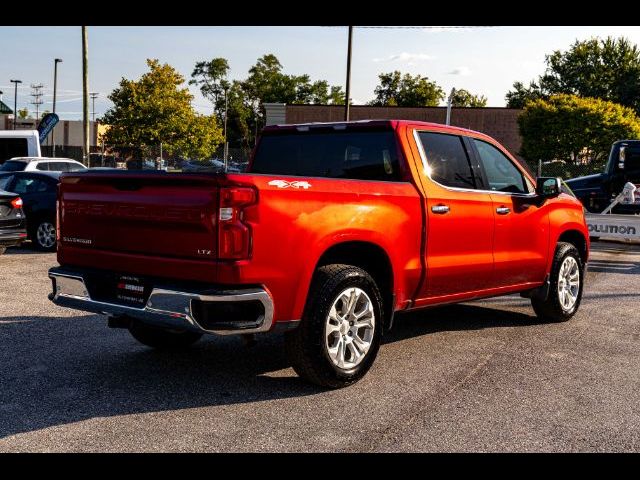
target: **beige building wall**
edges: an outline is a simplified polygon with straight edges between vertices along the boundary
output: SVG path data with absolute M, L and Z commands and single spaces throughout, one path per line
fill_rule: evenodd
M 53 135 L 56 145 L 75 146 L 82 147 L 83 143 L 83 122 L 80 120 L 60 120 L 53 131 Z M 107 126 L 98 123 L 90 121 L 90 146 L 94 146 L 98 145 L 97 134 L 106 130 Z M 7 130 L 13 128 L 13 115 L 0 115 L 0 129 Z M 17 127 L 21 129 L 29 129 L 33 130 L 37 129 L 37 123 L 35 119 L 26 119 L 24 120 L 18 120 Z M 50 133 L 43 145 L 51 145 L 52 134 Z

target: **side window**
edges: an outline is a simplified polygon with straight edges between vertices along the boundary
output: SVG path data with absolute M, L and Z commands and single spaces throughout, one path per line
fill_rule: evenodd
M 33 187 L 34 179 L 29 177 L 21 177 L 17 178 L 13 189 L 13 193 L 16 193 L 21 195 L 33 192 Z
M 49 162 L 38 162 L 35 169 L 43 171 L 48 171 L 49 169 Z
M 52 162 L 50 166 L 51 171 L 67 172 L 70 170 L 68 169 L 69 165 L 68 162 Z
M 503 192 L 516 193 L 532 193 L 530 187 L 519 169 L 502 152 L 492 145 L 481 140 L 473 139 L 479 154 L 489 185 L 490 190 Z
M 463 144 L 462 138 L 456 135 L 428 132 L 420 132 L 418 134 L 424 150 L 429 171 L 430 178 L 442 185 L 459 188 L 476 189 L 475 180 L 469 159 Z
M 68 170 L 66 171 L 73 172 L 80 171 L 84 171 L 85 169 L 85 167 L 81 165 L 79 165 L 75 163 L 68 162 L 67 164 Z

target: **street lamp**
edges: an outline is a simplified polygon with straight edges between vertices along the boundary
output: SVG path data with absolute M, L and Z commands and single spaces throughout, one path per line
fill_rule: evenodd
M 56 109 L 56 104 L 57 82 L 57 64 L 62 62 L 63 60 L 59 58 L 54 58 L 54 77 L 53 100 L 53 104 L 52 113 L 55 113 Z M 52 155 L 55 158 L 55 146 L 54 133 L 55 127 L 53 127 L 51 133 Z
M 18 115 L 17 110 L 17 90 L 18 84 L 23 82 L 20 80 L 11 80 L 9 81 L 15 84 L 14 103 L 14 117 L 13 128 L 15 131 L 16 127 L 16 124 Z

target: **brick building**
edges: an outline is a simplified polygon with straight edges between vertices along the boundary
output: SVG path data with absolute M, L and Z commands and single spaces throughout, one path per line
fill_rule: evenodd
M 469 108 L 453 107 L 451 114 L 451 124 L 457 126 L 483 132 L 494 138 L 507 148 L 513 154 L 518 156 L 522 141 L 518 130 L 517 119 L 522 110 L 498 107 Z M 264 105 L 266 113 L 266 124 L 296 123 L 342 121 L 344 117 L 344 107 L 337 105 L 292 105 L 268 103 Z M 380 107 L 353 105 L 350 109 L 350 118 L 354 120 L 375 119 L 401 119 L 425 121 L 444 124 L 446 120 L 446 107 Z

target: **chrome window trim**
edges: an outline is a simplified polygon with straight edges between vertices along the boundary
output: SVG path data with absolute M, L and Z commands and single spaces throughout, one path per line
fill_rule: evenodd
M 450 191 L 472 193 L 486 193 L 504 195 L 526 198 L 532 198 L 536 197 L 536 193 L 527 193 L 503 192 L 491 190 L 479 189 L 470 189 L 458 187 L 453 187 L 441 184 L 430 176 L 428 172 L 428 166 L 425 152 L 421 141 L 418 134 L 422 132 L 427 133 L 434 133 L 446 135 L 452 135 L 462 137 L 462 135 L 451 133 L 446 133 L 437 131 L 414 129 L 413 131 L 414 139 L 416 143 L 423 167 L 423 173 L 430 181 L 443 188 Z M 469 137 L 467 138 L 474 139 L 474 137 Z

